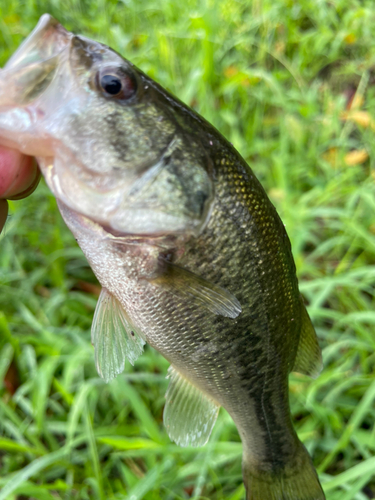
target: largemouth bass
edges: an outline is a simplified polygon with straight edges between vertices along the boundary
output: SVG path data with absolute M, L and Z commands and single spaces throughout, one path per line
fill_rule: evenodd
M 92 336 L 98 373 L 108 381 L 123 371 L 125 359 L 133 363 L 147 342 L 171 362 L 163 421 L 171 439 L 178 444 L 200 446 L 207 442 L 221 405 L 234 420 L 243 443 L 243 475 L 248 500 L 321 500 L 325 498 L 310 458 L 292 426 L 288 397 L 288 375 L 293 370 L 316 377 L 323 365 L 316 335 L 300 295 L 290 243 L 280 218 L 252 171 L 235 149 L 210 124 L 109 47 L 69 32 L 47 14 L 8 62 L 0 77 L 0 143 L 36 157 L 47 183 L 57 199 L 62 216 L 79 243 L 102 287 L 92 326 Z

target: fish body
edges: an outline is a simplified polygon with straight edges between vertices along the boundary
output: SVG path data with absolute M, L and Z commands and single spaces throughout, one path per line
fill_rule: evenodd
M 322 366 L 316 335 L 300 296 L 290 244 L 285 228 L 260 183 L 237 151 L 205 120 L 108 47 L 70 33 L 46 14 L 33 32 L 8 63 L 0 80 L 0 142 L 36 156 L 42 171 L 58 202 L 61 214 L 80 245 L 103 288 L 95 315 L 92 332 L 98 371 L 107 381 L 121 372 L 126 358 L 134 362 L 146 341 L 171 363 L 164 419 L 168 434 L 177 444 L 200 446 L 208 440 L 220 406 L 230 412 L 243 442 L 243 474 L 248 500 L 321 500 L 325 498 L 311 460 L 293 428 L 288 399 L 288 375 L 293 369 L 316 377 Z M 15 82 L 13 95 L 3 91 L 5 76 Z

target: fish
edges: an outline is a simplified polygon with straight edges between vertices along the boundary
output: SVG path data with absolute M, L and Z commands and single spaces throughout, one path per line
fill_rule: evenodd
M 243 446 L 242 468 L 247 500 L 321 500 L 325 498 L 311 459 L 293 427 L 288 397 L 288 377 L 292 370 L 316 378 L 323 367 L 317 336 L 299 291 L 291 245 L 283 223 L 256 176 L 234 147 L 206 120 L 108 46 L 70 32 L 46 13 L 0 72 L 0 143 L 35 157 L 48 186 L 56 198 L 62 216 L 83 251 L 102 288 L 93 319 L 92 330 L 96 366 L 100 376 L 109 382 L 123 371 L 126 359 L 133 365 L 147 342 L 170 362 L 163 420 L 170 439 L 181 446 L 203 446 L 208 440 L 222 405 L 236 424 Z

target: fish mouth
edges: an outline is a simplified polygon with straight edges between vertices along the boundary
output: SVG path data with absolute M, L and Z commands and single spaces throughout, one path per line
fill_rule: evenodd
M 55 75 L 61 60 L 61 55 L 69 46 L 73 35 L 48 14 L 44 14 L 35 28 L 10 58 L 0 73 L 0 143 L 5 146 L 11 147 L 31 156 L 45 155 L 46 149 L 51 153 L 45 140 L 41 144 L 35 140 L 35 133 L 33 133 L 37 128 L 37 123 L 43 113 L 39 106 L 34 104 L 49 86 Z
M 20 46 L 16 52 L 11 57 L 5 65 L 4 70 L 8 70 L 12 68 L 20 68 L 47 60 L 55 56 L 67 47 L 73 35 L 69 32 L 49 14 L 44 14 L 40 19 L 37 25 L 31 33 Z

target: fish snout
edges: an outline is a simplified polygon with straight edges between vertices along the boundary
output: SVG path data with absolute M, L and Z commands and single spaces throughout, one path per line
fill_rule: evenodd
M 31 64 L 40 63 L 56 55 L 66 48 L 72 36 L 61 24 L 48 14 L 44 14 L 40 19 L 37 25 L 30 35 L 26 39 L 8 61 L 4 69 L 8 70 L 11 68 L 20 68 Z
M 4 68 L 0 72 L 0 143 L 5 146 L 12 147 L 32 156 L 49 155 L 53 152 L 46 145 L 46 140 L 41 141 L 37 132 L 38 124 L 45 116 L 46 105 L 41 98 L 49 87 L 56 74 L 61 61 L 61 56 L 68 46 L 72 35 L 49 15 L 45 14 L 41 18 L 37 26 L 8 61 Z

